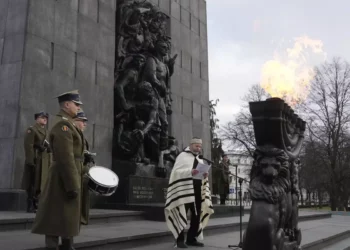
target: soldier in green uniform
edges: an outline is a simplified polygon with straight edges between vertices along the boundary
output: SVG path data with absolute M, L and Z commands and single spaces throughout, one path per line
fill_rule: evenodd
M 58 96 L 59 105 L 61 110 L 56 117 L 56 121 L 51 130 L 49 138 L 53 156 L 53 160 L 52 165 L 49 169 L 47 182 L 39 201 L 39 205 L 35 220 L 32 229 L 32 233 L 45 235 L 46 249 L 50 249 L 54 250 L 58 249 L 59 237 L 63 240 L 61 250 L 74 250 L 73 245 L 73 237 L 79 235 L 81 222 L 82 202 L 82 185 L 83 165 L 84 143 L 85 139 L 81 131 L 75 126 L 73 118 L 77 115 L 82 104 L 78 91 L 76 90 Z
M 87 176 L 89 170 L 95 163 L 92 152 L 91 154 L 90 152 L 89 145 L 87 140 L 85 138 L 84 151 L 83 176 L 82 191 L 82 214 L 81 223 L 85 225 L 87 225 L 89 221 L 90 199 L 90 195 L 88 185 L 89 178 Z M 77 115 L 74 119 L 74 122 L 77 128 L 78 128 L 83 132 L 85 131 L 87 124 L 88 119 L 87 118 L 85 114 L 82 110 L 80 110 Z
M 220 164 L 219 165 L 219 169 L 220 167 L 218 174 L 219 178 L 218 179 L 219 192 L 220 198 L 220 203 L 221 205 L 225 205 L 226 200 L 229 193 L 229 187 L 232 180 L 232 178 L 228 175 L 230 175 L 229 166 L 230 165 L 228 156 L 225 154 L 221 157 L 223 158 Z
M 37 207 L 37 200 L 45 184 L 47 177 L 48 170 L 50 165 L 50 154 L 51 150 L 48 141 L 48 131 L 46 128 L 48 118 L 48 114 L 44 112 L 35 113 L 34 116 L 36 123 L 28 128 L 25 135 L 24 140 L 25 160 L 25 164 L 24 171 L 22 179 L 22 189 L 26 190 L 27 194 L 27 212 L 31 213 L 36 211 Z

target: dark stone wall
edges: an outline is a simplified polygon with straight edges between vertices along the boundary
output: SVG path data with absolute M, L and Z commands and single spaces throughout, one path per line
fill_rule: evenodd
M 26 128 L 34 123 L 33 113 L 44 109 L 54 116 L 58 110 L 56 95 L 69 90 L 79 89 L 84 104 L 83 108 L 90 120 L 86 135 L 92 147 L 92 151 L 97 153 L 96 163 L 110 168 L 112 163 L 113 109 L 114 60 L 115 56 L 115 14 L 117 6 L 115 0 L 0 0 L 0 190 L 19 188 L 23 170 L 24 157 L 23 138 Z M 170 18 L 170 29 L 172 40 L 172 54 L 178 53 L 174 74 L 171 80 L 173 107 L 171 126 L 171 134 L 177 138 L 181 149 L 185 147 L 193 136 L 203 137 L 204 143 L 204 155 L 210 158 L 209 117 L 208 55 L 207 45 L 206 4 L 205 0 L 149 0 L 161 8 Z
M 0 189 L 19 188 L 21 180 L 24 160 L 23 138 L 26 128 L 34 123 L 33 113 L 42 110 L 48 111 L 53 117 L 59 110 L 57 100 L 53 98 L 61 93 L 75 89 L 79 89 L 84 104 L 83 108 L 89 119 L 89 123 L 86 136 L 92 147 L 91 151 L 97 152 L 96 162 L 100 165 L 111 168 L 112 159 L 113 109 L 114 63 L 115 39 L 115 22 L 116 0 L 28 0 L 0 0 L 0 97 Z
M 178 139 L 180 149 L 186 147 L 192 137 L 195 136 L 203 138 L 203 150 L 206 157 L 211 157 L 210 146 L 209 104 L 208 54 L 207 41 L 207 25 L 206 4 L 205 0 L 151 0 L 149 1 L 160 7 L 163 12 L 170 16 L 170 27 L 172 42 L 172 54 L 178 54 L 175 67 L 175 72 L 171 79 L 171 87 L 173 103 L 173 110 L 171 128 L 171 134 Z

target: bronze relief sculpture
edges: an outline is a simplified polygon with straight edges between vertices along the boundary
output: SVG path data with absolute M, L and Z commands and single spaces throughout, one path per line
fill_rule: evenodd
M 174 65 L 177 55 L 170 57 L 171 43 L 171 38 L 167 35 L 169 18 L 156 7 L 147 1 L 119 0 L 117 18 L 115 82 L 114 95 L 115 102 L 114 109 L 115 117 L 114 121 L 115 125 L 113 153 L 117 159 L 134 162 L 140 165 L 154 164 L 158 169 L 155 174 L 165 178 L 166 172 L 163 165 L 168 165 L 163 156 L 168 154 L 169 149 L 173 152 L 174 138 L 169 135 L 169 121 L 171 113 L 171 104 L 170 79 L 174 71 Z

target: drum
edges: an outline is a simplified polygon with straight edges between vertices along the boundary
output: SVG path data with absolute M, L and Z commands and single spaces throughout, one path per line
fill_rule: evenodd
M 109 196 L 113 194 L 116 190 L 118 186 L 119 182 L 119 179 L 117 175 L 111 170 L 107 168 L 100 166 L 94 166 L 89 169 L 88 175 L 89 179 L 88 184 L 89 190 L 99 195 L 105 196 Z

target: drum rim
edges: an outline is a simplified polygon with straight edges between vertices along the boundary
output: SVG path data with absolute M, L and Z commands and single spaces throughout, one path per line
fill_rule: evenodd
M 89 170 L 87 174 L 87 175 L 92 178 L 90 178 L 88 179 L 99 185 L 106 188 L 114 188 L 118 187 L 119 183 L 119 179 L 118 175 L 114 173 L 111 169 L 101 166 L 92 166 Z M 114 174 L 117 179 L 117 184 L 112 186 L 110 185 L 103 184 L 98 182 L 94 179 L 93 178 L 90 174 L 91 173 L 89 173 L 92 168 L 103 168 L 108 170 L 112 173 Z

